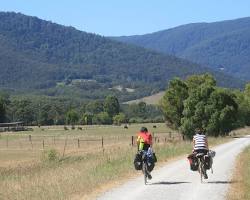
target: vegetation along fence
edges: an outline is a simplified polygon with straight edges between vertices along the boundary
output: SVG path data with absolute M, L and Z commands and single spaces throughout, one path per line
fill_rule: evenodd
M 136 147 L 136 136 L 116 136 L 118 137 L 110 136 L 106 136 L 98 137 L 100 136 L 88 137 L 61 136 L 42 136 L 22 135 L 16 136 L 18 135 L 12 136 L 7 134 L 5 135 L 0 135 L 0 150 L 28 150 L 39 151 L 47 149 L 55 149 L 63 153 L 63 155 L 67 153 L 72 153 L 80 151 L 83 152 L 92 152 L 95 150 L 102 150 L 120 146 L 128 145 L 132 147 Z M 174 140 L 177 141 L 183 139 L 179 134 L 168 132 L 170 133 L 153 133 L 153 142 L 156 144 L 162 144 L 170 142 Z

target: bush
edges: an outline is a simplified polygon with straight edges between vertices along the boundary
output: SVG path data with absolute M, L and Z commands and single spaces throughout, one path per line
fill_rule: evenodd
M 59 153 L 54 149 L 49 149 L 51 150 L 47 150 L 43 151 L 42 157 L 42 161 L 45 162 L 54 162 L 59 160 Z

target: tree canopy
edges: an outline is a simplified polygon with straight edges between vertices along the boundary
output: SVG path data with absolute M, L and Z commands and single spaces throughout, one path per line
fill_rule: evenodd
M 161 107 L 163 111 L 166 121 L 175 128 L 179 130 L 190 139 L 193 135 L 196 128 L 201 128 L 205 130 L 208 135 L 218 136 L 221 135 L 225 135 L 235 128 L 246 124 L 246 120 L 241 117 L 242 121 L 237 117 L 243 115 L 249 117 L 249 105 L 246 100 L 248 91 L 248 84 L 246 87 L 245 94 L 224 88 L 217 87 L 215 79 L 210 74 L 206 74 L 202 75 L 194 75 L 189 77 L 184 81 L 177 79 L 170 81 L 169 85 L 161 102 Z

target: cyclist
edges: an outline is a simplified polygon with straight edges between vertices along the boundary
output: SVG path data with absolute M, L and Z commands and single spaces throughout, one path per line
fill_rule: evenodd
M 152 136 L 150 132 L 147 131 L 149 130 L 145 127 L 142 127 L 140 130 L 139 134 L 138 132 L 137 143 L 137 147 L 139 152 L 143 152 L 144 151 L 146 152 L 150 149 L 148 148 L 152 148 Z M 152 177 L 149 171 L 148 172 L 148 178 L 151 179 Z M 154 163 L 152 163 L 150 164 L 154 165 Z M 155 166 L 151 166 L 153 167 Z
M 208 143 L 207 138 L 202 129 L 201 128 L 197 128 L 196 130 L 196 134 L 193 137 L 193 152 L 194 154 L 199 153 L 205 153 L 203 154 L 207 155 L 209 149 L 208 147 Z M 206 179 L 208 178 L 205 167 L 204 169 L 204 178 Z

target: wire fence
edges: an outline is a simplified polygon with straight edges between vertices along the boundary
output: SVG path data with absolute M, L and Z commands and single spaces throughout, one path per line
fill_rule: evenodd
M 23 150 L 40 151 L 50 149 L 55 149 L 61 152 L 65 155 L 70 153 L 85 152 L 93 152 L 94 150 L 98 151 L 106 149 L 110 149 L 112 148 L 126 145 L 132 148 L 137 146 L 136 143 L 136 136 L 115 136 L 111 137 L 103 136 L 86 137 L 70 136 L 71 135 L 63 136 L 47 136 L 21 135 L 14 138 L 7 135 L 4 137 L 0 138 L 0 150 L 17 150 L 21 151 Z M 162 144 L 174 141 L 182 140 L 182 136 L 180 134 L 169 132 L 170 133 L 161 132 L 163 133 L 157 132 L 159 133 L 153 133 L 153 144 Z

